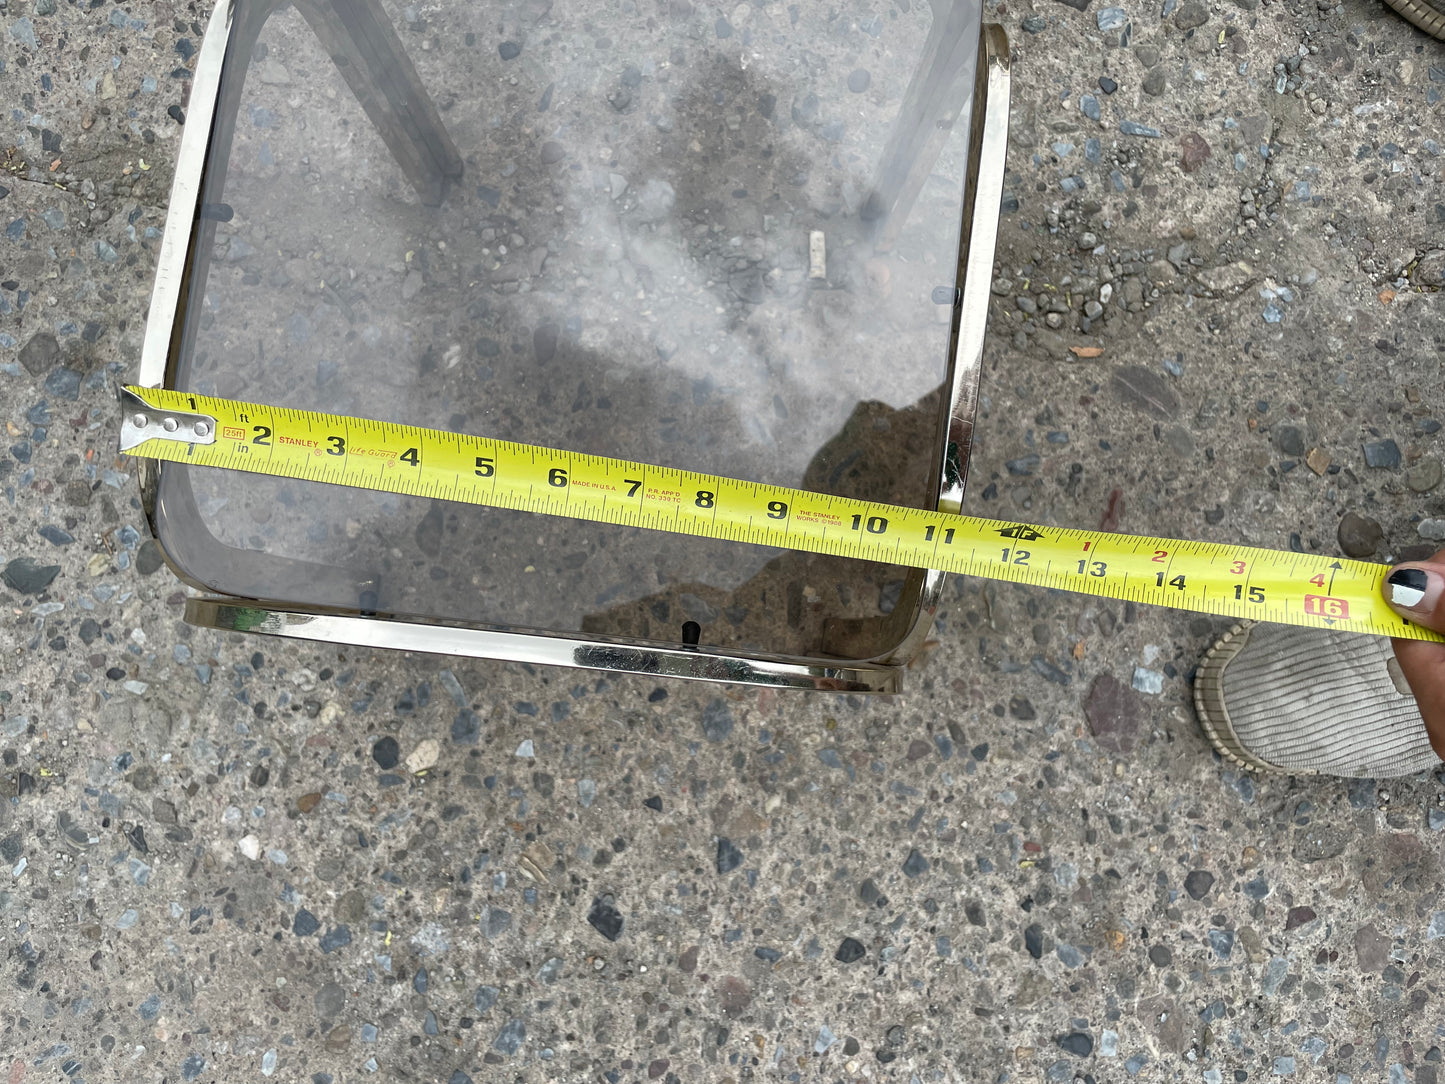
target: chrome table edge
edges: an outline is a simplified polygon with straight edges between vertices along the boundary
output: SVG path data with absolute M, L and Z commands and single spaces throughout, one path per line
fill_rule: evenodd
M 969 154 L 956 280 L 960 293 L 953 317 L 949 374 L 949 401 L 940 442 L 937 509 L 959 514 L 964 495 L 975 420 L 1006 162 L 1011 84 L 1011 60 L 1006 32 L 998 24 L 982 24 L 970 132 L 979 141 Z M 882 660 L 903 666 L 920 653 L 933 625 L 947 573 L 939 570 L 926 570 L 915 606 L 913 624 L 894 648 Z
M 167 379 L 183 288 L 189 273 L 189 257 L 197 215 L 207 153 L 210 144 L 224 58 L 230 34 L 231 3 L 221 0 L 214 8 L 201 43 L 187 106 L 188 116 L 180 140 L 143 341 L 137 384 L 148 387 L 162 387 Z
M 362 616 L 296 606 L 292 604 L 213 597 L 189 597 L 183 615 L 187 623 L 201 627 L 347 645 L 491 659 L 540 665 L 574 667 L 652 676 L 846 693 L 894 693 L 900 690 L 901 667 L 808 659 L 711 652 L 704 648 L 692 649 L 575 638 L 538 631 L 524 632 L 477 625 L 445 625 L 414 617 L 383 614 Z

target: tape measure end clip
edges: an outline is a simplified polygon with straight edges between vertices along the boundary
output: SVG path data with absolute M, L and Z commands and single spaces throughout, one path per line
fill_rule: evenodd
M 157 408 L 128 388 L 121 388 L 119 395 L 123 415 L 119 446 L 120 452 L 127 452 L 151 440 L 164 440 L 188 444 L 215 444 L 216 418 L 206 414 Z

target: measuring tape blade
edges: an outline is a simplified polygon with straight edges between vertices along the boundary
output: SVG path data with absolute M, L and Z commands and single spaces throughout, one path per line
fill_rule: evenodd
M 1398 617 L 1382 600 L 1383 565 L 1322 555 L 991 520 L 817 493 L 586 454 L 410 426 L 131 386 L 123 391 L 122 452 L 141 457 L 601 522 L 961 574 L 1211 614 L 1409 639 L 1445 639 Z

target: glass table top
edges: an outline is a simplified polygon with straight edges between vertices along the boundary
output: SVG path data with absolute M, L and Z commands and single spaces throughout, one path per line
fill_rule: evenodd
M 312 26 L 330 9 L 272 11 L 253 40 L 234 30 L 218 108 L 234 112 L 234 135 L 212 146 L 202 197 L 213 244 L 200 258 L 174 386 L 221 396 L 428 426 L 897 503 L 930 505 L 935 486 L 968 143 L 969 75 L 958 84 L 957 125 L 922 168 L 917 201 L 880 221 L 875 191 L 899 162 L 888 146 L 909 80 L 929 54 L 934 10 L 905 0 L 884 13 L 825 5 L 742 2 L 725 15 L 680 0 L 575 11 L 541 0 L 510 4 L 438 3 L 383 10 L 460 161 L 440 198 L 418 191 Z M 276 560 L 232 561 L 221 546 L 186 570 L 209 587 L 235 595 L 672 643 L 696 620 L 703 644 L 797 655 L 829 654 L 828 621 L 886 615 L 898 602 L 906 572 L 894 567 L 225 472 L 189 473 L 200 520 L 218 543 Z M 850 645 L 848 654 L 866 658 L 891 648 L 880 621 L 877 637 Z M 970 51 L 979 31 L 976 9 L 964 20 Z M 168 468 L 167 486 L 186 484 L 180 468 Z

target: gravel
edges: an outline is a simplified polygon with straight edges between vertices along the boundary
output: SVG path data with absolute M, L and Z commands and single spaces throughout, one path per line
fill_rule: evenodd
M 1340 520 L 1337 535 L 1340 547 L 1346 556 L 1358 559 L 1367 559 L 1373 557 L 1384 538 L 1384 530 L 1376 520 L 1351 511 L 1346 513 Z
M 1399 447 L 1393 439 L 1386 438 L 1379 440 L 1367 442 L 1362 445 L 1363 454 L 1366 466 L 1373 469 L 1395 469 L 1399 467 L 1401 462 L 1401 453 Z

